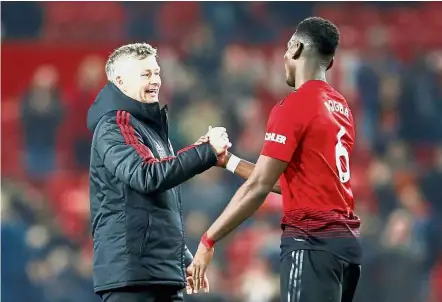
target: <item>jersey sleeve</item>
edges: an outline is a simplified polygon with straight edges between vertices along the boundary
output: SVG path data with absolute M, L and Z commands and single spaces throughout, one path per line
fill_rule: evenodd
M 261 155 L 268 156 L 282 161 L 289 162 L 299 143 L 309 120 L 308 110 L 305 109 L 305 104 L 296 105 L 297 100 L 295 96 L 290 96 L 273 108 L 268 120 L 264 142 L 261 152 Z

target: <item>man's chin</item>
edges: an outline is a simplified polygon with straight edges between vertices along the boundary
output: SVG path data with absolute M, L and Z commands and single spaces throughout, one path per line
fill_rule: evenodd
M 154 103 L 159 102 L 159 98 L 157 97 L 147 97 L 143 98 L 142 102 L 145 103 Z

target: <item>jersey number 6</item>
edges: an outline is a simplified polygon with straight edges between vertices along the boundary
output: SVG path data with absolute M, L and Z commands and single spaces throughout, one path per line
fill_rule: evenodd
M 346 131 L 344 127 L 341 127 L 341 128 L 337 135 L 337 143 L 335 147 L 335 156 L 337 169 L 339 178 L 341 182 L 341 183 L 345 183 L 349 181 L 350 177 L 350 172 L 349 155 L 346 149 L 342 143 L 341 139 L 344 135 Z M 343 171 L 341 163 L 341 157 L 344 158 L 345 162 L 344 167 L 345 167 L 345 171 Z

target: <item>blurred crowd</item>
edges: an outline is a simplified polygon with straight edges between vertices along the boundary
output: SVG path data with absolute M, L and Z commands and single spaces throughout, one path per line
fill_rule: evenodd
M 358 214 L 362 219 L 363 270 L 355 302 L 442 302 L 442 109 L 442 6 L 437 3 L 320 4 L 296 2 L 190 2 L 184 3 L 164 2 L 126 3 L 2 2 L 2 48 L 18 41 L 66 44 L 66 50 L 103 41 L 116 47 L 125 42 L 146 41 L 158 47 L 163 80 L 159 101 L 170 107 L 170 137 L 175 150 L 190 144 L 206 132 L 209 125 L 225 125 L 233 142 L 232 153 L 251 161 L 257 160 L 262 143 L 268 114 L 273 105 L 291 90 L 285 84 L 283 60 L 286 44 L 297 22 L 313 14 L 329 18 L 341 27 L 342 45 L 329 78 L 330 82 L 346 96 L 354 115 L 357 129 L 356 145 L 351 165 L 352 181 Z M 46 61 L 29 71 L 32 75 L 24 88 L 7 94 L 2 86 L 1 293 L 3 302 L 90 302 L 99 300 L 92 292 L 91 269 L 91 241 L 88 186 L 88 170 L 91 136 L 86 127 L 87 110 L 106 80 L 104 70 L 106 55 L 91 54 L 83 57 L 68 81 L 62 76 L 65 64 Z M 209 271 L 212 294 L 187 297 L 186 301 L 225 301 L 268 302 L 279 301 L 279 222 L 282 210 L 280 196 L 271 194 L 257 214 L 217 247 L 215 260 Z M 182 185 L 182 193 L 187 245 L 194 252 L 202 234 L 223 209 L 242 181 L 224 170 L 214 168 Z M 7 56 L 2 53 L 2 80 L 14 70 L 6 70 Z M 29 67 L 14 65 L 19 70 Z

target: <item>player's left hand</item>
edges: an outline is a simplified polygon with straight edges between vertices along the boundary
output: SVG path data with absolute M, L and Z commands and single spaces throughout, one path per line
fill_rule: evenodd
M 207 268 L 211 261 L 213 257 L 214 253 L 214 248 L 208 248 L 200 243 L 197 251 L 194 256 L 192 264 L 190 266 L 192 267 L 193 271 L 192 275 L 194 280 L 194 293 L 198 293 L 202 287 L 206 291 L 205 285 L 206 273 Z M 208 286 L 207 289 L 208 291 Z
M 195 286 L 195 280 L 193 276 L 193 266 L 191 263 L 186 269 L 186 278 L 187 282 L 186 289 L 187 294 L 197 293 L 199 291 L 196 291 Z M 205 293 L 209 293 L 210 290 L 209 281 L 206 274 L 204 274 L 203 284 L 202 286 Z

